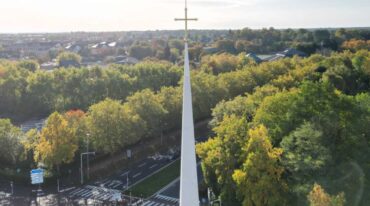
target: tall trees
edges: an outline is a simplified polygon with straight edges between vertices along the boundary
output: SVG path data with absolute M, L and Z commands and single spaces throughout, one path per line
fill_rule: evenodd
M 137 115 L 143 120 L 144 124 L 142 129 L 145 131 L 145 135 L 148 137 L 158 136 L 164 128 L 163 127 L 165 116 L 168 112 L 163 106 L 158 96 L 154 94 L 151 90 L 147 89 L 136 93 L 128 98 L 126 103 L 124 104 L 124 108 L 128 111 L 128 115 Z
M 80 67 L 82 58 L 78 54 L 70 52 L 61 52 L 57 57 L 57 62 L 59 67 Z
M 238 186 L 237 189 L 243 200 L 243 205 L 246 206 L 253 205 L 258 206 L 281 205 L 285 205 L 284 194 L 287 188 L 286 184 L 282 178 L 282 174 L 284 170 L 282 166 L 279 165 L 279 160 L 283 151 L 279 148 L 274 148 L 270 142 L 268 137 L 267 130 L 264 126 L 260 125 L 254 129 L 249 130 L 248 135 L 249 141 L 243 148 L 246 157 L 242 167 L 234 172 L 233 177 Z
M 23 152 L 23 147 L 21 143 L 21 141 L 23 138 L 23 134 L 20 129 L 12 125 L 9 119 L 0 119 L 0 161 L 1 165 L 8 166 L 6 165 L 11 166 L 16 164 L 21 159 Z
M 0 62 L 0 112 L 18 118 L 24 118 L 38 116 L 44 116 L 54 111 L 65 111 L 78 108 L 86 110 L 91 105 L 105 99 L 107 97 L 115 99 L 124 100 L 135 92 L 147 88 L 158 91 L 164 86 L 176 86 L 181 77 L 181 69 L 167 62 L 143 62 L 133 66 L 123 65 L 112 65 L 107 68 L 101 68 L 97 67 L 91 68 L 70 68 L 68 69 L 60 68 L 51 72 L 47 72 L 39 69 L 33 72 L 26 68 L 26 66 L 20 63 Z
M 151 47 L 147 45 L 135 45 L 131 47 L 130 46 L 129 52 L 130 56 L 134 57 L 140 60 L 153 55 L 153 51 Z
M 246 139 L 246 123 L 245 119 L 241 119 L 233 115 L 234 116 L 225 116 L 223 120 L 214 130 L 217 136 L 207 141 L 207 142 L 198 144 L 196 148 L 198 156 L 202 159 L 202 167 L 205 180 L 208 185 L 212 187 L 213 191 L 218 195 L 221 195 L 222 199 L 225 204 L 233 205 L 235 202 L 235 183 L 232 177 L 234 170 L 241 164 L 242 147 Z
M 325 192 L 325 190 L 319 185 L 315 183 L 313 187 L 311 192 L 307 196 L 310 203 L 310 206 L 344 206 L 345 202 L 344 193 L 341 193 L 336 196 L 331 196 Z
M 222 54 L 208 56 L 204 56 L 202 59 L 201 64 L 203 70 L 216 74 L 233 71 L 233 70 L 240 69 L 244 66 L 245 66 L 245 56 L 242 54 L 238 56 L 231 55 L 226 53 L 222 53 Z
M 235 51 L 234 42 L 231 40 L 219 40 L 215 43 L 216 49 L 217 47 L 219 51 L 227 52 L 233 54 L 234 54 L 236 50 Z
M 24 61 L 19 62 L 17 66 L 21 68 L 23 68 L 32 72 L 35 72 L 36 70 L 40 69 L 40 65 L 38 64 L 39 63 L 33 60 L 22 60 Z
M 320 29 L 321 30 L 315 30 L 313 33 L 315 42 L 319 43 L 327 41 L 330 39 L 330 32 L 328 30 L 324 30 Z
M 107 153 L 113 153 L 115 152 L 126 144 L 127 144 L 127 136 L 130 135 L 125 128 L 126 121 L 124 121 L 124 117 L 123 108 L 120 102 L 111 99 L 107 99 L 103 101 L 90 107 L 88 114 L 86 118 L 86 125 L 88 129 L 92 143 L 97 150 Z
M 249 75 L 244 74 L 243 79 L 252 75 L 250 79 L 259 83 L 248 81 L 253 89 L 258 85 L 265 85 L 260 88 L 251 91 L 247 89 L 250 93 L 232 100 L 220 102 L 213 110 L 212 126 L 216 128 L 223 126 L 225 117 L 234 116 L 234 121 L 244 119 L 250 122 L 244 126 L 255 131 L 257 127 L 261 131 L 260 125 L 266 125 L 264 138 L 271 142 L 269 149 L 259 150 L 244 146 L 242 152 L 237 149 L 233 150 L 232 154 L 241 154 L 233 157 L 238 160 L 234 170 L 233 178 L 236 182 L 237 190 L 245 205 L 259 205 L 250 201 L 264 202 L 260 205 L 268 205 L 262 197 L 272 198 L 272 205 L 283 205 L 285 200 L 289 204 L 308 205 L 307 196 L 315 182 L 319 182 L 332 192 L 345 191 L 347 201 L 351 204 L 357 204 L 361 201 L 366 205 L 367 197 L 360 198 L 359 190 L 364 187 L 365 176 L 362 172 L 369 170 L 364 156 L 370 153 L 370 145 L 368 139 L 370 130 L 365 126 L 369 124 L 369 95 L 366 89 L 368 75 L 367 70 L 368 52 L 362 51 L 355 54 L 347 52 L 334 55 L 328 58 L 314 56 L 303 61 L 297 59 L 284 64 L 289 68 L 293 68 L 286 74 L 277 68 L 283 63 L 274 64 L 274 70 L 265 70 L 264 65 L 258 66 L 259 70 L 249 69 Z M 222 153 L 227 150 L 221 146 L 228 144 L 217 137 L 197 146 L 198 154 L 202 160 L 202 164 L 207 184 L 222 195 L 227 189 L 219 180 L 229 178 L 228 174 L 219 172 L 224 168 L 228 168 L 225 164 L 220 167 L 211 167 L 218 164 L 218 158 L 230 155 Z M 276 173 L 269 175 L 268 184 L 259 187 L 260 182 L 265 179 L 260 177 L 268 173 L 262 171 L 266 169 L 275 166 L 285 171 L 284 173 Z M 264 193 L 273 194 L 281 185 L 274 185 L 273 178 L 283 181 L 287 194 L 276 192 L 281 199 L 270 196 L 263 196 L 263 189 L 269 189 Z M 342 87 L 333 79 L 327 77 L 334 72 L 344 83 Z M 273 151 L 278 147 L 281 152 L 263 156 L 261 151 Z M 314 72 L 318 65 L 323 65 L 328 69 L 321 73 Z M 337 204 L 343 205 L 341 198 L 330 198 Z M 245 141 L 251 142 L 252 133 L 245 137 Z M 271 162 L 265 160 L 257 162 L 264 157 L 272 158 Z M 344 67 L 346 71 L 339 72 L 338 67 Z M 247 182 L 248 173 L 253 177 Z M 275 71 L 283 75 L 272 75 Z M 222 132 L 214 131 L 218 137 Z M 229 73 L 221 74 L 224 79 Z M 233 73 L 243 74 L 242 70 Z M 269 145 L 267 144 L 253 144 L 257 145 Z M 268 166 L 263 163 L 269 162 Z
M 59 168 L 62 163 L 68 163 L 72 161 L 74 157 L 75 153 L 78 148 L 78 141 L 76 137 L 74 128 L 69 127 L 67 120 L 59 113 L 55 112 L 48 118 L 46 126 L 42 130 L 40 134 L 38 142 L 34 150 L 34 157 L 35 161 L 40 161 L 50 168 L 54 168 L 55 165 L 59 173 Z
M 347 49 L 353 51 L 362 50 L 360 49 L 365 49 L 369 50 L 370 48 L 370 40 L 364 40 L 352 39 L 347 41 L 346 41 L 340 46 L 344 49 Z
M 282 163 L 291 176 L 288 179 L 290 186 L 290 190 L 298 195 L 298 200 L 303 200 L 309 189 L 315 180 L 315 178 L 327 172 L 331 164 L 332 157 L 330 149 L 326 144 L 325 138 L 323 136 L 323 132 L 316 126 L 309 122 L 305 122 L 288 136 L 283 139 L 281 143 L 281 147 L 284 152 L 282 158 Z

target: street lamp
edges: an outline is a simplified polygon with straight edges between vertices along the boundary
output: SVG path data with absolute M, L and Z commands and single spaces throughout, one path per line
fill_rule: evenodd
M 128 160 L 128 169 L 126 183 L 126 190 L 128 190 L 129 182 L 130 165 L 130 161 L 132 156 L 132 150 L 130 149 L 129 148 L 126 152 L 126 153 Z
M 10 183 L 11 191 L 11 195 L 15 194 L 14 193 L 14 184 L 12 180 Z
M 89 139 L 90 135 L 88 132 L 86 135 L 86 153 L 89 153 Z M 89 155 L 87 155 L 87 179 L 91 178 L 89 176 L 90 171 L 89 164 Z
M 81 173 L 81 184 L 83 184 L 83 155 L 87 155 L 87 156 L 91 154 L 94 155 L 95 155 L 95 152 L 84 152 L 86 153 L 82 153 L 80 154 L 81 166 L 80 165 Z

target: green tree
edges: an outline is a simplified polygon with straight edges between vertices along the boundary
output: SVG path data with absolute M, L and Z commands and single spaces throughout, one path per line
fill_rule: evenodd
M 274 95 L 279 92 L 279 89 L 273 86 L 267 84 L 266 86 L 256 88 L 254 93 L 243 96 L 238 96 L 231 100 L 227 101 L 223 100 L 218 103 L 212 110 L 212 119 L 210 125 L 214 127 L 218 125 L 222 120 L 225 115 L 235 115 L 239 117 L 245 117 L 249 122 L 252 121 L 259 106 L 262 102 L 265 97 Z
M 34 72 L 39 69 L 40 69 L 40 65 L 36 61 L 32 60 L 24 60 L 20 62 L 17 65 L 18 67 L 23 68 L 32 72 Z
M 21 141 L 24 135 L 23 134 L 20 129 L 12 125 L 12 124 L 9 119 L 0 119 L 0 163 L 3 165 L 16 165 L 21 159 L 22 161 L 22 156 L 24 149 L 22 143 L 21 145 Z
M 249 138 L 248 143 L 245 145 L 244 150 L 246 157 L 241 169 L 235 170 L 233 178 L 237 184 L 237 190 L 243 200 L 243 205 L 247 206 L 251 205 L 256 206 L 285 205 L 286 199 L 285 201 L 284 193 L 287 189 L 286 184 L 282 178 L 282 175 L 284 168 L 278 164 L 283 151 L 279 148 L 274 148 L 271 144 L 269 140 L 267 129 L 261 125 L 254 129 L 249 130 L 248 134 Z
M 288 136 L 283 139 L 281 143 L 281 147 L 284 151 L 282 158 L 282 163 L 290 175 L 289 180 L 290 190 L 297 194 L 300 201 L 308 192 L 312 184 L 319 175 L 317 174 L 323 174 L 329 170 L 327 169 L 331 166 L 332 155 L 331 157 L 331 152 L 326 145 L 326 141 L 322 131 L 309 122 L 305 122 Z
M 141 140 L 148 131 L 146 130 L 147 125 L 140 115 L 134 110 L 136 108 L 129 107 L 120 103 L 120 101 L 114 100 L 108 98 L 90 107 L 86 117 L 84 118 L 86 122 L 86 126 L 92 140 L 94 147 L 99 151 L 112 154 L 116 152 L 123 147 L 134 144 Z
M 204 56 L 201 61 L 201 66 L 203 70 L 216 74 L 233 71 L 234 70 L 241 69 L 244 65 L 243 66 L 244 60 L 244 54 L 237 56 L 225 53 L 221 53 L 223 54 L 220 54 Z
M 324 41 L 324 42 L 329 40 L 330 38 L 330 32 L 328 30 L 324 29 L 318 29 L 320 30 L 315 30 L 313 33 L 315 42 L 320 43 L 323 41 Z
M 163 125 L 166 129 L 170 129 L 178 127 L 181 125 L 181 121 L 182 101 L 182 91 L 180 87 L 162 87 L 161 91 L 157 94 L 159 97 L 160 102 L 163 107 L 167 112 L 164 118 L 164 125 Z
M 89 107 L 86 119 L 86 124 L 90 137 L 95 148 L 99 151 L 112 154 L 127 144 L 127 138 L 129 134 L 125 134 L 127 122 L 124 117 L 123 107 L 119 101 L 111 100 L 112 99 L 107 99 Z
M 145 137 L 151 137 L 155 136 L 160 135 L 164 128 L 163 124 L 166 116 L 168 112 L 161 103 L 159 96 L 154 94 L 150 89 L 145 89 L 127 98 L 127 102 L 124 104 L 125 110 L 129 111 L 129 114 L 134 116 L 137 115 L 140 119 L 144 121 L 145 125 L 142 129 L 145 133 Z
M 219 40 L 215 42 L 215 45 L 218 50 L 221 51 L 233 54 L 236 52 L 234 45 L 234 41 L 232 40 Z
M 242 146 L 246 140 L 247 128 L 245 119 L 237 117 L 234 115 L 229 116 L 225 116 L 222 122 L 218 126 L 213 129 L 217 136 L 203 143 L 198 144 L 196 148 L 197 154 L 202 160 L 202 168 L 205 180 L 206 183 L 212 188 L 216 195 L 220 195 L 225 204 L 230 205 L 237 203 L 235 189 L 236 185 L 232 178 L 234 171 L 242 162 L 241 158 L 243 155 Z
M 35 161 L 41 162 L 50 168 L 56 167 L 59 174 L 60 165 L 64 163 L 68 163 L 72 162 L 76 151 L 78 148 L 78 142 L 75 133 L 75 128 L 71 128 L 67 121 L 61 114 L 55 112 L 51 114 L 47 120 L 47 123 L 40 133 L 38 142 L 34 150 L 34 157 Z
M 82 58 L 81 57 L 81 56 L 75 53 L 71 52 L 61 52 L 57 57 L 57 62 L 59 67 L 80 67 Z
M 129 52 L 130 56 L 131 56 L 140 60 L 145 58 L 148 57 L 153 56 L 153 52 L 154 53 L 151 47 L 150 46 L 140 45 L 135 45 L 131 47 L 130 46 Z

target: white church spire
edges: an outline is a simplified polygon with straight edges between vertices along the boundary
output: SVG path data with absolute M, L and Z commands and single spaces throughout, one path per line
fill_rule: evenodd
M 184 67 L 183 90 L 183 100 L 182 123 L 182 128 L 181 155 L 181 163 L 180 186 L 180 206 L 199 206 L 198 182 L 197 173 L 197 169 L 195 149 L 194 124 L 193 117 L 192 96 L 191 89 L 190 72 L 188 52 L 188 21 L 195 21 L 198 19 L 192 18 L 188 18 L 187 11 L 187 1 L 185 0 L 185 18 L 175 19 L 177 21 L 185 21 L 185 35 L 184 39 L 185 43 L 184 56 Z

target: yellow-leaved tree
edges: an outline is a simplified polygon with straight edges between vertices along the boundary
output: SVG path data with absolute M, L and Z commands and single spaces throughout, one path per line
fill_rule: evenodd
M 336 196 L 331 196 L 325 192 L 325 191 L 320 185 L 315 183 L 311 192 L 307 196 L 310 203 L 310 206 L 343 206 L 345 202 L 344 192 L 343 194 L 343 192 L 339 194 Z
M 72 161 L 74 157 L 75 153 L 78 148 L 78 141 L 75 134 L 75 128 L 71 127 L 68 122 L 62 115 L 57 112 L 55 112 L 49 116 L 46 126 L 43 128 L 39 136 L 38 142 L 34 149 L 34 157 L 35 161 L 39 161 L 45 164 L 47 167 L 52 168 L 56 167 L 59 174 L 59 168 L 62 163 L 68 163 Z
M 248 133 L 249 139 L 247 143 L 243 149 L 246 153 L 246 158 L 241 169 L 235 170 L 233 177 L 234 180 L 237 184 L 237 190 L 240 196 L 242 197 L 244 206 L 262 206 L 283 205 L 287 204 L 284 195 L 287 188 L 286 184 L 282 179 L 283 167 L 278 164 L 282 153 L 282 149 L 273 147 L 269 139 L 267 130 L 262 124 L 254 129 L 250 129 Z

